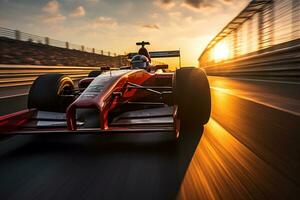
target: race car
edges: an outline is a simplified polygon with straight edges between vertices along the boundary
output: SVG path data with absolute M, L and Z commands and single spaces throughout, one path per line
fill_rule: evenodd
M 106 68 L 97 72 L 93 72 L 87 77 L 80 80 L 76 88 L 71 78 L 62 74 L 45 74 L 40 76 L 33 82 L 28 95 L 28 109 L 0 117 L 0 133 L 5 134 L 66 133 L 71 134 L 90 134 L 155 133 L 162 132 L 171 133 L 175 139 L 179 138 L 183 127 L 201 127 L 209 121 L 211 110 L 211 101 L 209 84 L 205 72 L 198 68 L 192 67 L 183 67 L 173 72 L 165 72 L 168 67 L 167 65 L 153 65 L 150 59 L 161 57 L 180 57 L 180 51 L 163 51 L 149 52 L 144 46 L 151 44 L 145 41 L 136 44 L 142 46 L 137 53 L 127 54 L 131 64 L 116 70 Z

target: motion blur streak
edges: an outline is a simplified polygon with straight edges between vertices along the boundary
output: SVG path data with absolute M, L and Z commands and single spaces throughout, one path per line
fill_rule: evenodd
M 177 199 L 297 199 L 300 194 L 299 168 L 300 164 L 299 154 L 300 150 L 299 146 L 300 138 L 299 133 L 300 129 L 299 120 L 299 116 L 273 108 L 272 105 L 275 104 L 281 108 L 292 109 L 292 104 L 284 104 L 289 100 L 298 99 L 298 107 L 299 105 L 299 99 L 296 86 L 292 84 L 289 86 L 278 83 L 260 82 L 258 86 L 255 81 L 240 81 L 224 78 L 210 77 L 210 82 L 212 87 L 218 87 L 231 88 L 232 92 L 229 94 L 228 89 L 218 90 L 212 90 L 212 101 L 213 105 L 212 118 L 206 126 L 201 140 L 197 148 L 186 174 Z M 238 89 L 242 91 L 249 91 L 249 93 L 243 93 L 244 96 L 258 99 L 263 102 L 270 103 L 270 107 L 240 97 L 240 93 Z M 269 98 L 267 88 L 283 92 L 278 92 L 278 99 L 275 94 Z M 288 93 L 294 94 L 289 96 L 285 96 Z
M 281 190 L 281 185 L 275 183 L 279 183 L 290 184 L 288 180 L 280 174 L 274 169 L 231 135 L 216 122 L 211 120 L 196 151 L 195 157 L 192 161 L 183 183 L 182 193 L 181 199 L 195 199 L 199 198 L 216 199 L 220 198 L 227 199 L 243 198 L 248 199 L 255 198 L 263 198 L 264 196 L 262 192 L 267 193 L 276 193 Z M 260 188 L 260 187 L 265 184 L 273 187 Z M 283 197 L 288 194 L 277 194 Z M 190 188 L 196 188 L 192 192 Z
M 293 114 L 294 115 L 300 116 L 300 106 L 299 101 L 300 95 L 298 94 L 299 82 L 294 82 L 274 81 L 270 80 L 242 79 L 243 78 L 236 79 L 220 77 L 209 77 L 211 89 L 215 90 L 219 90 L 218 94 L 220 97 L 224 93 L 228 94 L 244 99 L 276 109 Z
M 212 100 L 212 117 L 204 129 L 197 132 L 186 131 L 182 133 L 182 137 L 176 150 L 172 144 L 155 142 L 161 140 L 163 135 L 133 135 L 113 137 L 105 137 L 82 135 L 64 136 L 60 135 L 44 136 L 18 136 L 0 141 L 0 199 L 133 199 L 159 199 L 166 200 L 175 198 L 192 200 L 197 199 L 299 199 L 300 193 L 300 144 L 300 116 L 282 110 L 299 111 L 300 102 L 299 84 L 291 84 L 277 81 L 237 79 L 218 77 L 209 77 L 211 87 L 216 88 L 211 90 Z M 19 109 L 18 107 L 26 104 L 21 98 L 9 102 L 4 109 Z

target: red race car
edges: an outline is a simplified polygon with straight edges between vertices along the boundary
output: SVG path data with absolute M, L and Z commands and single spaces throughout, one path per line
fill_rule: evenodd
M 28 97 L 28 109 L 15 113 L 0 117 L 0 132 L 4 134 L 64 133 L 75 134 L 97 134 L 128 133 L 165 132 L 172 133 L 175 139 L 180 136 L 180 126 L 201 127 L 209 121 L 211 110 L 211 101 L 209 84 L 205 73 L 200 69 L 192 67 L 185 67 L 178 69 L 174 72 L 165 72 L 168 67 L 167 65 L 151 65 L 151 58 L 164 57 L 180 57 L 180 51 L 168 51 L 148 52 L 145 46 L 148 42 L 136 43 L 142 46 L 138 53 L 132 53 L 128 55 L 131 60 L 131 65 L 117 70 L 104 69 L 90 73 L 89 77 L 79 80 L 76 90 L 72 79 L 62 74 L 47 74 L 39 76 L 32 85 Z

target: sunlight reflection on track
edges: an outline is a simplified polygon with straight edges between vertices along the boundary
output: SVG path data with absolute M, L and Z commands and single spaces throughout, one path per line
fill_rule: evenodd
M 218 89 L 211 89 L 212 101 L 212 117 L 207 125 L 205 126 L 203 135 L 190 164 L 178 194 L 178 199 L 299 199 L 300 193 L 300 174 L 299 170 L 300 164 L 299 154 L 300 150 L 300 137 L 299 132 L 300 128 L 299 119 L 299 115 L 289 112 L 285 110 L 298 111 L 299 107 L 299 100 L 297 90 L 297 86 L 293 85 L 247 81 L 237 81 L 226 78 L 210 77 L 210 86 Z
M 290 185 L 289 181 L 256 155 L 249 149 L 236 139 L 216 122 L 212 118 L 205 128 L 204 133 L 188 169 L 177 199 L 242 199 L 287 198 L 291 198 L 297 189 L 290 187 L 290 193 L 286 193 L 281 191 L 282 184 Z

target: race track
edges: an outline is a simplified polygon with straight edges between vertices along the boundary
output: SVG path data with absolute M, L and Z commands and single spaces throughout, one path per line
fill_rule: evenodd
M 213 108 L 212 117 L 207 125 L 203 129 L 195 131 L 186 130 L 184 137 L 176 148 L 174 144 L 163 141 L 163 135 L 146 135 L 117 137 L 83 136 L 17 136 L 0 141 L 0 199 L 176 199 L 298 199 L 300 194 L 300 95 L 298 91 L 300 84 L 291 82 L 261 80 L 235 79 L 210 77 Z M 17 107 L 22 103 L 14 100 Z

